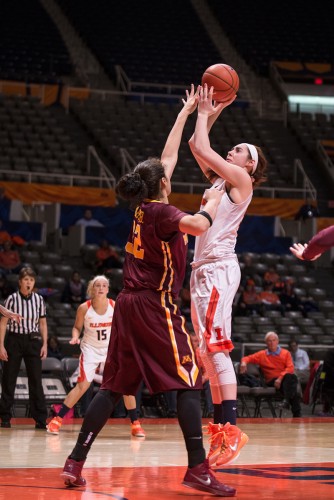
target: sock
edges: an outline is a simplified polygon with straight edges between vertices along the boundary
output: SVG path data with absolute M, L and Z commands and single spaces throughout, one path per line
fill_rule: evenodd
M 63 402 L 61 406 L 61 407 L 57 415 L 55 415 L 61 417 L 59 418 L 64 418 L 64 417 L 70 409 L 71 408 L 67 407 Z
M 138 418 L 137 416 L 137 412 L 136 407 L 135 409 L 127 410 L 128 412 L 129 418 L 130 416 L 131 423 L 135 422 Z
M 200 391 L 196 390 L 178 390 L 177 395 L 177 410 L 178 420 L 184 437 L 188 455 L 188 467 L 191 468 L 205 461 L 205 450 L 203 446 L 203 440 L 201 424 L 201 416 Z
M 224 418 L 223 422 L 225 425 L 228 421 L 231 425 L 236 425 L 237 404 L 237 400 L 224 400 L 222 404 L 223 410 L 223 414 Z
M 224 422 L 224 414 L 223 407 L 222 403 L 218 403 L 220 404 L 215 404 L 213 405 L 214 409 L 214 424 L 218 424 L 219 423 L 223 424 Z

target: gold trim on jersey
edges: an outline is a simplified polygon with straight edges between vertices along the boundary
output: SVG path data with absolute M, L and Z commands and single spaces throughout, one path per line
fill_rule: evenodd
M 172 264 L 172 254 L 170 248 L 170 246 L 168 242 L 161 241 L 161 246 L 163 254 L 164 260 L 164 272 L 159 286 L 158 291 L 162 291 L 163 290 L 167 275 L 168 271 L 170 271 L 170 278 L 168 286 L 168 292 L 171 292 L 174 279 L 174 270 Z
M 172 298 L 170 294 L 166 292 L 161 292 L 161 305 L 165 310 L 168 327 L 171 341 L 173 349 L 174 357 L 177 370 L 179 376 L 188 386 L 193 387 L 196 383 L 199 374 L 199 370 L 196 364 L 195 359 L 195 355 L 191 343 L 189 336 L 185 328 L 185 321 L 183 316 L 182 319 L 181 327 L 183 331 L 187 337 L 187 341 L 192 353 L 192 359 L 193 365 L 191 370 L 189 373 L 182 365 L 182 361 L 189 361 L 188 357 L 185 359 L 184 355 L 181 361 L 180 358 L 171 316 L 171 312 L 166 303 L 168 299 L 170 305 L 174 308 L 174 313 L 177 312 L 177 306 L 173 303 Z

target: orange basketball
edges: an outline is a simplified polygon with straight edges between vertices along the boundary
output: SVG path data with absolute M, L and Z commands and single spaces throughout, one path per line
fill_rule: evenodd
M 231 99 L 237 92 L 239 88 L 239 77 L 236 71 L 230 66 L 226 64 L 214 64 L 206 69 L 202 77 L 202 85 L 207 84 L 209 88 L 212 86 L 214 87 L 213 99 L 218 102 L 225 102 Z

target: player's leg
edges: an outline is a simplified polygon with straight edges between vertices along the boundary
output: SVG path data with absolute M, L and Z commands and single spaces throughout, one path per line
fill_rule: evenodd
M 130 395 L 124 395 L 123 397 L 124 403 L 129 415 L 131 423 L 131 434 L 132 436 L 144 438 L 146 434 L 145 435 L 145 431 L 142 429 L 139 419 L 138 421 L 136 399 L 134 396 Z
M 80 475 L 87 456 L 94 441 L 101 430 L 104 426 L 122 395 L 108 390 L 104 390 L 100 389 L 90 404 L 87 410 L 76 444 L 66 461 L 61 475 L 65 481 L 65 484 L 70 484 L 74 486 L 81 486 L 86 484 L 85 479 Z

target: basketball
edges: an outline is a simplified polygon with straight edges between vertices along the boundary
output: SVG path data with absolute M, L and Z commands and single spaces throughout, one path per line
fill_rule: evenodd
M 236 71 L 230 66 L 226 64 L 214 64 L 206 69 L 202 77 L 202 85 L 207 84 L 209 89 L 212 85 L 214 88 L 213 99 L 218 102 L 225 102 L 231 99 L 237 92 L 239 88 L 239 77 Z

